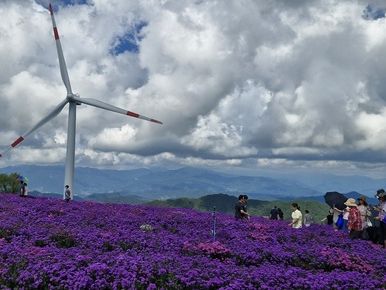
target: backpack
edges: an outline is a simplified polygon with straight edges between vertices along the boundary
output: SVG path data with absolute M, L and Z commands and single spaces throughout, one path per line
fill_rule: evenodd
M 343 215 L 344 214 L 339 214 L 338 219 L 336 223 L 336 225 L 338 229 L 342 229 L 344 224 Z

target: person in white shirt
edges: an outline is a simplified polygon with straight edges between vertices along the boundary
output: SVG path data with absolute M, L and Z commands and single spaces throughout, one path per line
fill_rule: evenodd
M 302 220 L 303 220 L 299 205 L 296 203 L 292 203 L 292 211 L 293 211 L 291 215 L 292 219 L 292 222 L 288 225 L 291 226 L 293 227 L 291 228 L 297 228 L 295 229 L 302 228 Z

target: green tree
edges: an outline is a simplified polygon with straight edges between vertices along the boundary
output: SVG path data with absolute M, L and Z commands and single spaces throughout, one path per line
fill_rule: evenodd
M 0 174 L 0 191 L 5 192 L 11 193 L 15 193 L 19 191 L 20 186 L 20 182 L 18 178 L 19 174 L 17 173 L 12 173 L 8 175 L 6 174 Z
M 10 190 L 13 193 L 18 192 L 20 188 L 20 182 L 18 178 L 20 175 L 17 173 L 11 173 L 8 178 L 8 179 Z
M 5 192 L 7 192 L 8 176 L 7 174 L 0 174 L 0 191 Z

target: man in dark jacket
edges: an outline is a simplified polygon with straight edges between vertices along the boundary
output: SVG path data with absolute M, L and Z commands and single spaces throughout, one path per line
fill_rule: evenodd
M 235 218 L 238 219 L 249 219 L 249 215 L 247 212 L 246 205 L 248 198 L 248 196 L 246 195 L 239 195 L 238 201 L 235 206 Z

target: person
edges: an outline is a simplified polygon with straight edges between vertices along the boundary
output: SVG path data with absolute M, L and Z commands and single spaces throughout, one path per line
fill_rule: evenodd
M 22 198 L 25 194 L 25 185 L 23 184 L 25 184 L 23 180 L 21 180 L 20 183 L 20 195 Z
M 335 205 L 333 205 L 333 227 L 336 229 L 340 229 L 344 226 L 342 224 L 342 227 L 338 227 L 337 223 L 340 216 L 341 216 L 342 219 L 343 215 L 343 210 L 341 210 L 335 207 Z
M 380 190 L 377 193 L 376 197 L 377 197 L 379 201 L 379 206 L 375 209 L 379 212 L 377 218 L 375 219 L 379 220 L 380 226 L 380 233 L 379 231 L 380 236 L 380 240 L 384 248 L 386 248 L 386 194 L 384 190 L 382 191 L 384 192 L 379 192 Z
M 24 182 L 24 196 L 28 196 L 28 187 L 27 183 Z
M 311 214 L 310 214 L 308 210 L 305 210 L 304 220 L 304 224 L 307 228 L 308 227 L 313 223 L 313 218 Z
M 278 211 L 277 206 L 275 206 L 271 209 L 270 214 L 270 219 L 273 220 L 277 220 L 278 218 Z
M 333 225 L 333 219 L 334 209 L 331 207 L 329 210 L 327 217 L 326 216 L 327 221 L 327 225 Z
M 349 236 L 351 239 L 355 239 L 363 237 L 362 236 L 362 222 L 361 215 L 358 209 L 358 207 L 356 203 L 354 198 L 348 198 L 346 202 L 344 203 L 349 209 L 348 222 L 347 227 L 349 231 Z
M 243 197 L 244 209 L 243 209 L 246 214 L 247 212 L 247 218 L 249 218 L 249 216 L 247 208 L 248 199 L 248 195 L 243 195 Z
M 280 209 L 282 208 L 278 208 L 277 211 L 278 211 L 278 215 L 280 220 L 283 220 L 284 216 L 284 214 L 282 210 Z
M 65 189 L 65 199 L 68 203 L 71 199 L 71 191 L 68 184 L 67 186 L 66 184 Z
M 292 219 L 292 221 L 289 225 L 293 227 L 291 228 L 294 228 L 299 229 L 297 228 L 302 228 L 302 213 L 301 213 L 299 205 L 297 203 L 293 203 L 291 204 L 292 208 L 292 212 L 293 211 L 291 215 Z
M 365 196 L 360 196 L 358 199 L 358 204 L 359 202 L 358 209 L 361 214 L 362 224 L 362 228 L 365 229 L 369 226 L 371 226 L 371 223 L 369 218 L 371 217 L 371 212 L 367 203 L 366 198 Z
M 239 195 L 238 200 L 238 201 L 235 206 L 235 218 L 238 219 L 247 219 L 249 218 L 249 214 L 247 213 L 246 204 L 248 197 L 249 196 L 243 195 Z
M 349 208 L 347 206 L 343 211 L 343 225 L 342 230 L 346 232 L 349 232 L 348 227 L 349 212 Z

